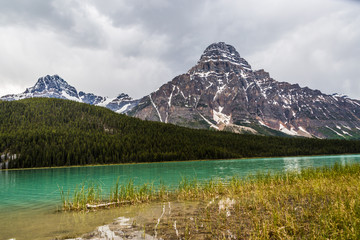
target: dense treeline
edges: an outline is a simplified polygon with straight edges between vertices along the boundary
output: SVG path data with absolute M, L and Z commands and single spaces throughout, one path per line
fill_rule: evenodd
M 9 160 L 9 168 L 50 167 L 54 166 L 138 162 L 165 161 L 200 159 L 211 159 L 253 157 L 305 155 L 355 153 L 360 153 L 360 142 L 345 140 L 326 140 L 299 138 L 292 138 L 270 137 L 250 135 L 240 135 L 232 133 L 190 129 L 162 123 L 144 121 L 115 113 L 107 109 L 66 100 L 34 98 L 19 101 L 5 102 L 0 102 L 0 153 L 6 161 L 16 154 L 16 159 Z

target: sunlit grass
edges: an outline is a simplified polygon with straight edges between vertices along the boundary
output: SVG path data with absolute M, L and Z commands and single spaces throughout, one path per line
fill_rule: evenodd
M 88 204 L 117 203 L 114 205 L 129 204 L 137 204 L 147 202 L 164 202 L 192 200 L 200 203 L 195 211 L 184 216 L 179 213 L 174 212 L 157 226 L 158 236 L 168 239 L 176 239 L 180 237 L 184 239 L 360 239 L 360 164 L 342 166 L 337 164 L 332 167 L 312 168 L 296 172 L 272 174 L 255 174 L 244 179 L 235 176 L 227 180 L 213 179 L 206 181 L 183 178 L 175 189 L 169 190 L 163 185 L 156 187 L 151 183 L 136 187 L 132 180 L 125 184 L 120 184 L 118 180 L 110 193 L 108 200 L 101 199 L 101 188 L 94 185 L 79 186 L 73 195 L 73 199 L 70 202 L 70 193 L 60 189 L 64 210 L 83 210 L 88 209 Z M 151 232 L 156 223 L 147 224 L 147 232 Z M 174 223 L 176 223 L 177 234 L 174 229 Z

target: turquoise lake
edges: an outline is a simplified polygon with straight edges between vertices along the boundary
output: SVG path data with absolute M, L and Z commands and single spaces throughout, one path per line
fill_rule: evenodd
M 330 166 L 336 163 L 343 164 L 360 163 L 360 155 L 343 155 L 337 156 L 297 157 L 224 160 L 177 162 L 101 166 L 45 169 L 17 170 L 13 171 L 0 171 L 0 239 L 52 239 L 59 235 L 67 234 L 71 236 L 93 230 L 101 224 L 105 224 L 121 214 L 133 215 L 136 209 L 121 209 L 84 215 L 80 213 L 60 213 L 56 211 L 61 203 L 59 188 L 72 190 L 78 185 L 84 182 L 91 181 L 101 185 L 106 189 L 113 185 L 118 178 L 124 183 L 132 179 L 135 184 L 152 183 L 156 185 L 162 183 L 170 187 L 176 186 L 183 177 L 190 179 L 194 178 L 201 180 L 216 178 L 226 179 L 235 175 L 243 177 L 260 172 L 273 172 L 296 171 L 310 167 Z

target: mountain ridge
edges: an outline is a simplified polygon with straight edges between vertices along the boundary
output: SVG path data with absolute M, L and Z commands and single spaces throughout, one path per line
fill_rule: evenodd
M 195 128 L 211 128 L 239 133 L 244 133 L 268 135 L 286 135 L 321 138 L 360 138 L 360 101 L 338 94 L 325 94 L 320 91 L 285 82 L 279 82 L 272 78 L 269 73 L 262 69 L 254 71 L 251 66 L 237 51 L 234 46 L 222 42 L 212 44 L 207 47 L 196 64 L 185 73 L 178 76 L 161 86 L 155 91 L 139 99 L 132 99 L 126 94 L 121 94 L 115 98 L 102 97 L 91 93 L 79 92 L 57 75 L 40 78 L 36 84 L 21 94 L 6 95 L 0 99 L 9 101 L 32 97 L 48 97 L 68 99 L 93 105 L 106 107 L 118 113 L 124 113 L 145 120 L 157 121 Z

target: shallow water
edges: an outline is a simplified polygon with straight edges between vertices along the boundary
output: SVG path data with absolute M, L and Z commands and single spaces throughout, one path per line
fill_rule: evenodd
M 234 175 L 245 176 L 259 172 L 264 172 L 298 171 L 304 168 L 331 165 L 335 163 L 346 164 L 360 162 L 360 155 L 345 155 L 340 156 L 303 157 L 224 160 L 157 163 L 85 167 L 8 171 L 0 171 L 0 239 L 14 238 L 19 239 L 52 239 L 58 236 L 74 237 L 93 230 L 98 226 L 109 223 L 114 219 L 120 216 L 134 217 L 139 215 L 141 211 L 145 212 L 148 210 L 131 207 L 101 211 L 86 214 L 82 213 L 61 213 L 55 212 L 60 205 L 59 185 L 66 190 L 71 189 L 85 181 L 92 181 L 101 185 L 106 189 L 114 184 L 118 178 L 125 183 L 132 179 L 135 184 L 152 183 L 156 185 L 162 183 L 170 187 L 175 187 L 183 177 L 191 178 L 195 177 L 199 180 L 214 178 L 220 178 L 225 179 Z

